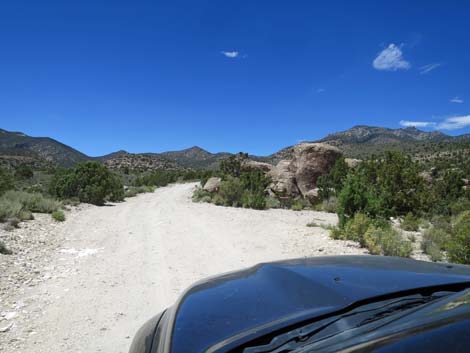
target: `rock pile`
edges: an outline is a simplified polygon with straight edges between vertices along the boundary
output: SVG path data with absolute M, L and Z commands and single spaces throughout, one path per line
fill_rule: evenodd
M 317 195 L 316 184 L 319 176 L 326 174 L 333 166 L 336 161 L 342 154 L 338 148 L 322 143 L 301 143 L 293 147 L 293 156 L 292 160 L 281 160 L 268 174 L 272 181 L 269 187 L 269 191 L 278 196 L 296 197 L 301 196 L 308 198 L 311 202 L 315 202 Z
M 31 287 L 35 287 L 55 276 L 56 269 L 50 266 L 50 260 L 55 251 L 62 243 L 63 239 L 58 236 L 59 230 L 65 224 L 56 222 L 47 214 L 34 214 L 35 220 L 20 223 L 19 228 L 11 229 L 0 223 L 0 239 L 11 252 L 10 254 L 0 254 L 0 352 L 7 346 L 14 352 L 14 345 L 19 342 L 16 337 L 20 334 L 18 330 L 18 323 L 27 317 L 38 314 L 32 312 L 28 306 L 32 299 L 24 295 Z
M 308 199 L 311 203 L 315 203 L 318 199 L 318 190 L 316 186 L 319 177 L 328 173 L 342 153 L 337 147 L 322 143 L 302 143 L 292 147 L 292 159 L 286 160 L 280 160 L 276 166 L 267 163 L 246 159 L 241 162 L 241 169 L 245 171 L 260 171 L 270 178 L 271 183 L 266 190 L 268 194 L 273 197 L 294 199 L 300 197 Z M 211 177 L 202 188 L 209 192 L 217 192 L 222 182 L 221 178 Z

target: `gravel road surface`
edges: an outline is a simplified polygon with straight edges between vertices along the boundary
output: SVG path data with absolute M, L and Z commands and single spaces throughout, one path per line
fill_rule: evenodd
M 120 203 L 102 207 L 87 205 L 71 213 L 63 224 L 48 227 L 42 224 L 38 232 L 46 232 L 58 245 L 44 251 L 43 261 L 37 260 L 34 280 L 26 280 L 10 293 L 10 287 L 4 290 L 0 303 L 0 331 L 0 351 L 7 353 L 104 352 L 126 352 L 137 329 L 149 318 L 174 302 L 186 287 L 205 277 L 254 265 L 263 262 L 298 257 L 340 254 L 362 254 L 366 252 L 351 242 L 329 240 L 327 231 L 320 227 L 306 227 L 310 221 L 325 225 L 337 223 L 336 215 L 321 212 L 278 210 L 261 211 L 221 207 L 209 204 L 192 203 L 191 195 L 196 183 L 173 185 L 158 189 L 153 193 L 143 194 Z M 31 237 L 39 235 L 29 232 Z

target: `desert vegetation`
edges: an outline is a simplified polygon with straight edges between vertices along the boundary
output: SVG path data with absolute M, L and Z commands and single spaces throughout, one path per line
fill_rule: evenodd
M 339 225 L 330 233 L 333 238 L 355 240 L 375 254 L 407 256 L 412 252 L 408 238 L 388 221 L 392 218 L 400 219 L 400 229 L 409 232 L 423 231 L 422 249 L 436 262 L 445 259 L 460 263 L 470 263 L 470 217 L 468 216 L 470 208 L 470 192 L 466 184 L 467 171 L 464 166 L 450 161 L 437 167 L 432 167 L 432 173 L 427 173 L 428 163 L 422 163 L 401 152 L 393 151 L 364 161 L 354 168 L 348 168 L 340 158 L 329 173 L 318 180 L 319 194 L 324 202 L 336 197 L 336 209 L 339 219 Z
M 228 158 L 220 163 L 220 167 L 207 184 L 205 179 L 193 195 L 193 200 L 197 202 L 210 202 L 218 205 L 259 209 L 280 207 L 298 210 L 311 208 L 328 212 L 336 212 L 339 220 L 338 225 L 329 230 L 333 239 L 354 240 L 374 254 L 409 257 L 418 234 L 422 236 L 421 248 L 434 261 L 448 260 L 460 263 L 469 263 L 470 231 L 470 191 L 468 187 L 468 167 L 463 161 L 461 153 L 455 153 L 455 158 L 432 165 L 428 160 L 420 160 L 401 151 L 387 151 L 349 166 L 344 157 L 338 158 L 332 167 L 317 179 L 316 197 L 312 198 L 305 197 L 300 194 L 294 195 L 273 194 L 270 190 L 272 186 L 271 173 L 257 168 L 251 168 L 247 155 L 242 153 Z
M 63 199 L 77 198 L 81 202 L 89 203 L 97 205 L 101 205 L 108 201 L 122 201 L 124 198 L 124 190 L 123 185 L 119 177 L 111 172 L 104 166 L 97 162 L 85 162 L 71 169 L 57 171 L 52 180 L 49 189 L 50 193 L 58 198 Z
M 54 221 L 62 222 L 66 218 L 63 209 L 68 205 L 75 205 L 81 202 L 100 206 L 108 202 L 118 202 L 127 197 L 133 197 L 139 194 L 152 192 L 158 187 L 166 186 L 171 183 L 198 180 L 206 180 L 212 175 L 212 171 L 199 171 L 189 170 L 166 171 L 162 170 L 142 172 L 127 170 L 123 172 L 116 172 L 112 171 L 102 163 L 94 161 L 87 161 L 70 168 L 55 167 L 41 168 L 34 168 L 30 165 L 22 164 L 8 168 L 0 168 L 0 223 L 4 223 L 5 229 L 12 229 L 18 227 L 20 222 L 33 219 L 33 213 L 49 213 Z
M 269 178 L 262 171 L 242 166 L 244 161 L 248 159 L 248 155 L 244 153 L 240 153 L 237 155 L 231 156 L 225 160 L 221 161 L 219 169 L 214 174 L 213 178 L 218 180 L 214 186 L 213 190 L 208 191 L 201 188 L 197 189 L 193 195 L 193 200 L 197 202 L 211 202 L 217 205 L 258 209 L 265 209 L 269 207 L 275 207 L 279 205 L 268 198 L 265 191 L 270 182 Z M 207 180 L 202 179 L 201 185 L 205 184 Z
M 450 261 L 469 263 L 468 257 L 470 196 L 468 153 L 468 143 L 460 142 L 416 143 L 409 154 L 391 144 L 385 145 L 375 144 L 373 149 L 366 143 L 344 142 L 349 146 L 367 149 L 367 154 L 344 154 L 349 157 L 362 157 L 362 160 L 349 161 L 341 156 L 341 149 L 323 144 L 309 144 L 297 145 L 285 150 L 290 159 L 282 160 L 275 166 L 265 162 L 270 159 L 252 159 L 245 153 L 227 155 L 220 162 L 216 170 L 193 169 L 182 167 L 160 170 L 133 169 L 131 165 L 113 169 L 101 161 L 85 161 L 68 168 L 46 165 L 39 167 L 21 162 L 0 170 L 0 221 L 11 227 L 17 227 L 19 222 L 33 218 L 36 212 L 50 213 L 57 222 L 65 219 L 64 206 L 81 202 L 102 205 L 108 202 L 118 202 L 172 183 L 199 180 L 202 186 L 193 193 L 193 200 L 224 206 L 258 209 L 277 208 L 288 208 L 295 211 L 310 209 L 337 213 L 339 221 L 338 226 L 329 230 L 334 239 L 354 240 L 374 254 L 409 256 L 411 252 L 411 243 L 418 238 L 422 249 L 434 261 Z M 194 148 L 185 152 L 189 159 L 194 157 L 209 158 L 211 153 Z
M 195 181 L 200 180 L 205 181 L 212 176 L 213 172 L 208 170 L 195 170 L 189 169 L 187 170 L 170 171 L 162 170 L 154 171 L 150 172 L 138 173 L 134 175 L 134 178 L 131 182 L 132 185 L 139 187 L 143 186 L 147 186 L 162 187 L 172 183 L 178 182 Z

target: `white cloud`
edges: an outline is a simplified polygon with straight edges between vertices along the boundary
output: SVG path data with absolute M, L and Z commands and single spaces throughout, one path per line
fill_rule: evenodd
M 373 67 L 378 70 L 394 71 L 401 70 L 406 70 L 411 67 L 410 63 L 403 58 L 403 54 L 401 48 L 392 43 L 386 48 L 378 54 L 378 56 L 374 59 L 373 63 Z
M 431 63 L 433 64 L 428 64 L 420 67 L 419 70 L 420 74 L 426 74 L 436 69 L 442 65 L 441 63 Z
M 468 116 L 451 117 L 442 122 L 437 125 L 437 129 L 448 130 L 452 130 L 461 129 L 466 127 L 470 127 L 470 115 L 466 115 Z
M 411 121 L 401 120 L 400 123 L 401 126 L 408 127 L 432 127 L 436 125 L 436 123 L 432 122 L 425 122 Z
M 324 88 L 320 88 L 316 90 L 317 93 L 321 93 L 325 92 L 325 89 Z
M 234 58 L 238 57 L 240 53 L 237 51 L 222 51 L 221 54 L 222 54 L 226 57 L 230 58 Z
M 406 127 L 428 127 L 432 128 L 436 130 L 455 130 L 470 127 L 470 115 L 465 116 L 450 117 L 440 122 L 414 121 L 401 120 L 399 125 Z
M 461 100 L 461 98 L 457 96 L 453 98 L 450 101 L 450 102 L 455 103 L 456 103 L 460 104 L 464 102 L 462 98 Z

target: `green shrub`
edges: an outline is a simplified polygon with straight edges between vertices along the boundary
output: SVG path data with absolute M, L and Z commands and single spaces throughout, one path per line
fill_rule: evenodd
M 141 186 L 130 186 L 125 190 L 124 197 L 134 197 L 139 194 L 144 193 L 150 193 L 154 192 L 156 188 L 155 186 L 143 185 Z
M 156 186 L 150 185 L 144 185 L 139 188 L 139 190 L 143 193 L 151 193 L 155 192 L 156 188 Z
M 327 212 L 332 213 L 336 212 L 337 208 L 337 197 L 335 196 L 330 196 L 329 198 L 322 201 L 321 206 L 321 210 Z
M 353 218 L 349 220 L 343 228 L 339 227 L 333 227 L 330 231 L 330 237 L 334 239 L 345 240 L 350 240 L 358 242 L 361 246 L 367 248 L 371 254 L 393 256 L 409 257 L 412 251 L 411 241 L 402 239 L 402 236 L 385 221 L 372 219 L 366 215 L 361 213 L 356 213 Z
M 343 227 L 335 227 L 331 228 L 330 233 L 330 238 L 338 240 L 350 240 L 354 241 L 359 242 L 361 246 L 364 246 L 364 236 L 368 229 L 374 224 L 373 220 L 364 214 L 360 213 L 356 213 L 354 217 L 347 222 Z
M 307 225 L 305 226 L 310 227 L 319 227 L 321 226 L 314 221 L 311 222 L 307 223 Z
M 349 171 L 349 168 L 345 161 L 343 157 L 337 159 L 334 165 L 330 171 L 325 175 L 320 176 L 317 181 L 317 186 L 319 189 L 319 195 L 320 199 L 324 200 L 328 200 L 330 197 L 338 195 L 342 189 L 347 175 Z
M 45 197 L 40 194 L 32 194 L 24 192 L 10 190 L 0 197 L 0 222 L 4 222 L 8 219 L 17 219 L 21 221 L 34 219 L 32 212 L 43 213 L 51 213 L 57 210 L 61 207 L 61 203 L 55 200 Z
M 124 189 L 122 183 L 118 177 L 98 162 L 86 162 L 78 165 L 73 169 L 66 171 L 61 171 L 57 173 L 52 182 L 50 189 L 52 194 L 60 198 L 64 199 L 76 197 L 82 202 L 98 205 L 102 205 L 106 200 L 113 201 L 121 201 L 124 197 Z
M 265 192 L 266 187 L 269 185 L 270 181 L 262 171 L 250 169 L 242 169 L 243 161 L 249 157 L 246 153 L 240 153 L 221 161 L 218 174 L 222 176 L 222 182 L 217 194 L 218 196 L 213 202 L 217 204 L 223 204 L 227 206 L 251 208 L 256 209 L 264 209 L 268 207 Z
M 431 225 L 431 223 L 427 220 L 423 218 L 420 218 L 418 221 L 419 227 L 423 229 L 429 229 Z
M 225 204 L 225 200 L 218 194 L 216 194 L 212 196 L 212 203 L 215 203 L 213 204 L 220 206 L 224 206 Z
M 444 229 L 440 228 L 432 227 L 425 231 L 423 234 L 422 248 L 425 253 L 430 254 L 428 249 L 437 249 L 440 251 L 446 251 L 448 244 L 451 239 L 451 234 L 446 232 Z
M 1 195 L 8 190 L 13 189 L 14 187 L 14 180 L 12 176 L 8 171 L 1 168 L 0 169 L 0 195 Z
M 338 197 L 337 213 L 338 213 L 340 227 L 344 227 L 348 220 L 357 213 L 366 212 L 374 214 L 378 202 L 371 193 L 371 190 L 367 182 L 357 175 L 349 174 L 345 180 L 345 184 Z
M 419 223 L 418 218 L 414 216 L 410 211 L 402 220 L 400 224 L 401 229 L 408 231 L 413 231 L 415 232 L 419 230 Z
M 18 213 L 18 217 L 21 221 L 32 220 L 34 219 L 34 217 L 31 211 L 23 209 Z
M 338 227 L 333 227 L 330 231 L 330 237 L 335 240 L 346 240 L 343 229 L 342 229 Z
M 294 200 L 291 205 L 291 209 L 295 211 L 300 211 L 304 209 L 304 205 L 298 200 Z
M 61 203 L 55 200 L 38 193 L 29 193 L 20 191 L 16 191 L 10 190 L 5 193 L 2 197 L 2 199 L 12 202 L 19 202 L 22 206 L 22 210 L 26 210 L 31 212 L 42 213 L 51 213 L 55 211 L 61 207 Z
M 134 197 L 138 195 L 136 194 L 139 194 L 137 187 L 130 187 L 126 190 L 125 191 L 125 197 L 128 198 Z
M 465 211 L 469 211 L 470 209 L 470 198 L 466 197 L 462 197 L 458 199 L 451 203 L 449 207 L 452 215 L 457 215 Z
M 380 238 L 380 242 L 384 256 L 389 256 L 409 257 L 412 253 L 413 249 L 410 241 L 403 239 L 399 233 L 395 230 L 391 228 L 388 230 L 381 230 L 384 232 L 384 236 Z
M 377 228 L 373 226 L 372 226 L 367 229 L 367 230 L 363 236 L 363 240 L 364 246 L 368 249 L 371 254 L 376 255 L 381 255 L 382 253 L 382 248 L 380 244 L 380 235 L 381 237 L 383 231 L 379 228 Z
M 33 178 L 34 174 L 33 169 L 29 166 L 25 164 L 22 164 L 18 166 L 15 171 L 15 177 L 21 179 L 29 179 Z
M 228 158 L 221 161 L 219 167 L 221 173 L 224 179 L 229 176 L 237 178 L 241 176 L 242 172 L 242 162 L 248 158 L 248 154 L 241 152 L 236 155 L 233 155 Z
M 372 224 L 373 226 L 373 220 L 366 215 L 361 213 L 357 213 L 346 225 L 344 228 L 344 235 L 346 239 L 351 240 L 358 242 L 364 247 L 364 236 L 367 231 Z
M 412 252 L 412 246 L 410 241 L 404 240 L 400 234 L 395 229 L 391 228 L 383 229 L 372 226 L 367 231 L 364 236 L 364 245 L 372 254 L 390 256 L 409 257 Z
M 273 208 L 280 208 L 281 206 L 281 202 L 276 198 L 271 196 L 267 196 L 269 197 L 266 197 L 266 208 L 270 209 Z
M 59 222 L 61 222 L 65 221 L 65 214 L 61 211 L 54 211 L 51 215 L 53 219 Z
M 192 200 L 195 202 L 211 202 L 211 193 L 201 188 L 196 188 L 192 196 Z
M 228 176 L 226 180 L 221 183 L 218 194 L 223 200 L 223 203 L 225 206 L 240 207 L 242 206 L 242 197 L 245 190 L 243 185 L 240 179 L 232 176 Z
M 242 197 L 242 206 L 245 208 L 249 208 L 261 210 L 267 208 L 266 203 L 266 198 L 264 194 L 264 192 L 254 192 L 246 190 L 243 194 Z
M 71 197 L 73 198 L 70 198 L 62 200 L 62 204 L 65 205 L 74 206 L 78 206 L 80 204 L 80 200 L 76 197 Z
M 293 201 L 291 205 L 291 209 L 295 211 L 300 211 L 311 207 L 311 206 L 307 199 L 301 198 L 293 200 Z
M 133 182 L 135 186 L 149 186 L 162 187 L 172 183 L 186 181 L 201 180 L 201 185 L 204 185 L 205 183 L 214 173 L 213 171 L 201 170 L 191 170 L 169 171 L 157 170 L 159 171 L 147 172 L 142 174 L 137 177 Z
M 344 185 L 338 197 L 338 214 L 341 227 L 355 214 L 359 212 L 368 214 L 371 218 L 380 217 L 387 217 L 403 215 L 407 213 L 427 209 L 428 205 L 428 190 L 419 174 L 419 165 L 403 153 L 395 152 L 388 152 L 380 159 L 375 158 L 363 162 L 356 168 L 350 171 L 344 181 Z
M 454 223 L 453 230 L 453 234 L 451 239 L 448 245 L 448 255 L 451 262 L 466 264 L 470 264 L 470 211 L 466 211 L 458 215 Z
M 450 222 L 450 217 L 441 215 L 437 215 L 432 217 L 431 222 L 432 226 L 437 229 L 443 230 L 445 233 L 450 234 L 452 233 L 452 226 Z
M 10 218 L 18 217 L 22 211 L 22 207 L 21 203 L 17 200 L 13 201 L 6 199 L 2 197 L 1 199 L 0 197 L 0 222 L 3 222 Z
M 205 196 L 200 199 L 196 202 L 205 203 L 211 203 L 212 201 L 212 197 L 208 195 Z
M 430 256 L 431 260 L 435 262 L 437 261 L 441 261 L 443 257 L 441 250 L 438 245 L 437 245 L 434 243 L 424 243 L 422 244 L 423 250 L 424 252 Z

